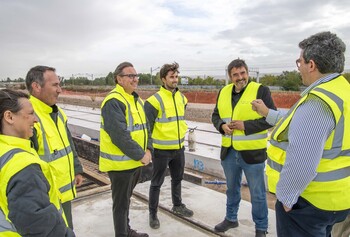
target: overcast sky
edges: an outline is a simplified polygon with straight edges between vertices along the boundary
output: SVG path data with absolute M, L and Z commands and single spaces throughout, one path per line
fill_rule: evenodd
M 246 60 L 249 67 L 258 68 L 260 72 L 280 72 L 284 70 L 296 70 L 295 61 L 301 54 L 297 44 L 305 38 L 320 31 L 333 31 L 347 44 L 346 61 L 346 69 L 350 69 L 350 0 L 315 0 L 311 1 L 299 0 L 135 0 L 0 0 L 0 79 L 24 77 L 29 69 L 36 65 L 47 65 L 55 67 L 59 75 L 67 77 L 74 75 L 92 74 L 96 77 L 104 76 L 115 69 L 120 62 L 127 61 L 133 63 L 137 72 L 147 73 L 165 63 L 179 62 L 181 75 L 224 75 L 226 67 L 230 61 L 239 57 Z

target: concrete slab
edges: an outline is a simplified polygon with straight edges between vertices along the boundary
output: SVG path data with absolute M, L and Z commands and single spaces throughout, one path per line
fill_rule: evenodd
M 73 215 L 75 230 L 77 236 L 91 237 L 102 236 L 114 236 L 112 213 L 112 206 L 111 193 L 107 192 L 102 194 L 73 202 Z M 207 188 L 183 181 L 182 195 L 183 201 L 187 206 L 195 212 L 194 216 L 190 219 L 209 227 L 212 228 L 218 223 L 222 221 L 225 215 L 226 195 Z M 148 224 L 148 204 L 133 197 L 130 210 L 130 220 L 132 228 L 147 233 L 151 236 L 170 236 L 168 237 L 187 236 L 195 237 L 204 236 L 215 236 L 211 233 L 202 231 L 191 225 L 186 224 L 178 218 L 171 215 L 165 210 L 159 209 L 159 217 L 161 225 L 160 229 L 156 230 L 151 229 Z M 255 229 L 253 221 L 251 219 L 251 204 L 242 199 L 238 216 L 240 225 L 238 228 L 232 229 L 224 233 L 228 236 L 246 237 L 255 236 Z M 165 181 L 162 187 L 160 197 L 160 205 L 170 210 L 172 206 L 170 191 L 171 189 L 170 178 L 166 177 Z M 275 227 L 275 215 L 273 210 L 269 210 L 269 237 L 276 236 Z M 150 181 L 137 185 L 134 192 L 148 197 Z
M 114 230 L 112 212 L 112 203 L 111 192 L 107 192 L 102 194 L 73 202 L 73 211 L 74 229 L 76 236 L 93 237 L 99 237 L 114 236 Z M 163 228 L 156 230 L 151 229 L 148 224 L 148 204 L 133 197 L 131 201 L 130 212 L 129 218 L 131 227 L 139 232 L 143 232 L 155 237 L 168 236 L 185 236 L 190 232 L 192 237 L 214 236 L 194 228 L 178 220 L 165 212 L 160 212 L 159 217 L 162 221 Z

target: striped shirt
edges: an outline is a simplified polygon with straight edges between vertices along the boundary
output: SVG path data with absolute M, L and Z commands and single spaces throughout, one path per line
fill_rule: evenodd
M 318 97 L 310 94 L 307 99 L 297 108 L 290 123 L 288 133 L 288 138 L 289 144 L 286 151 L 286 158 L 285 163 L 281 172 L 279 181 L 276 188 L 276 195 L 278 200 L 286 206 L 290 208 L 296 203 L 300 195 L 315 177 L 317 168 L 321 159 L 325 143 L 335 126 L 333 113 L 326 103 Z M 301 95 L 302 97 L 309 93 L 312 89 L 318 85 L 329 81 L 340 75 L 337 72 L 326 76 L 316 81 L 303 91 Z M 275 124 L 284 115 L 283 111 L 276 111 L 270 110 L 266 120 L 270 124 Z

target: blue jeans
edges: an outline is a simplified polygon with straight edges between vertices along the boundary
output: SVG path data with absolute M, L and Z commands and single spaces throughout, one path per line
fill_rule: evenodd
M 268 211 L 266 197 L 266 192 L 264 178 L 264 170 L 265 164 L 264 162 L 256 164 L 247 164 L 242 158 L 240 153 L 232 148 L 230 148 L 224 160 L 220 161 L 226 177 L 227 187 L 226 196 L 227 194 L 226 213 L 226 219 L 230 221 L 237 221 L 237 215 L 241 198 L 241 192 L 240 192 L 242 176 L 242 170 L 244 171 L 250 192 L 252 208 L 252 215 L 256 230 L 266 231 L 268 226 Z

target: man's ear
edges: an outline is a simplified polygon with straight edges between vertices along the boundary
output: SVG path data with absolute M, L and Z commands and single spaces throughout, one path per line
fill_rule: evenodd
M 308 64 L 309 64 L 309 71 L 311 72 L 316 70 L 317 68 L 317 67 L 314 61 L 311 59 Z
M 37 82 L 32 82 L 31 87 L 32 87 L 32 91 L 35 93 L 36 92 L 40 92 L 41 88 L 40 84 Z
M 117 75 L 115 81 L 117 82 L 115 83 L 121 85 L 121 82 L 122 78 L 121 77 Z

